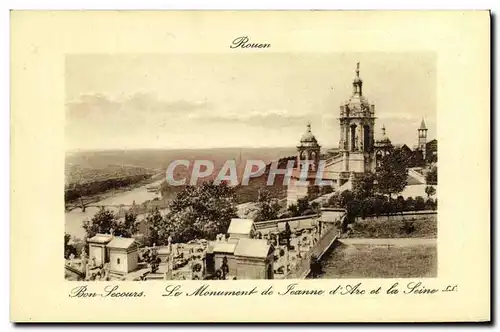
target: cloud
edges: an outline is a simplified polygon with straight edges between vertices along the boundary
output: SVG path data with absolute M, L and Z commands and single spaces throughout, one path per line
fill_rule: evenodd
M 77 100 L 66 103 L 68 115 L 70 119 L 81 119 L 89 117 L 101 117 L 132 118 L 154 115 L 160 116 L 164 114 L 171 116 L 184 116 L 211 108 L 206 100 L 197 101 L 175 100 L 167 101 L 158 99 L 155 95 L 151 94 L 138 93 L 136 94 L 116 99 L 112 99 L 104 95 L 100 94 L 83 95 Z
M 318 118 L 317 114 L 307 112 L 301 113 L 293 113 L 285 109 L 257 110 L 259 109 L 243 109 L 238 112 L 201 112 L 189 115 L 190 120 L 197 121 L 223 123 L 232 124 L 242 124 L 250 126 L 269 127 L 275 127 L 304 125 L 309 121 Z

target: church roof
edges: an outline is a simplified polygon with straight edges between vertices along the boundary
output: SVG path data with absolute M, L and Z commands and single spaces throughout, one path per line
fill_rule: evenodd
M 302 136 L 300 141 L 302 142 L 300 143 L 317 143 L 317 141 L 311 130 L 311 125 L 312 124 L 308 123 L 306 131 Z
M 305 132 L 302 136 L 300 142 L 300 147 L 316 147 L 314 148 L 320 147 L 317 141 L 317 140 L 311 130 L 311 125 L 312 124 L 308 123 L 307 128 Z
M 421 124 L 419 129 L 427 129 L 425 123 L 424 119 L 422 119 Z
M 377 145 L 390 145 L 391 143 L 391 141 L 386 134 L 386 131 L 385 126 L 383 126 L 381 131 L 381 135 L 378 137 L 377 137 L 376 141 Z
M 369 109 L 371 105 L 370 104 L 366 97 L 363 96 L 361 87 L 363 82 L 359 75 L 359 61 L 356 68 L 356 75 L 353 81 L 354 90 L 352 95 L 343 105 L 347 106 L 348 109 L 352 111 L 361 111 L 368 108 Z

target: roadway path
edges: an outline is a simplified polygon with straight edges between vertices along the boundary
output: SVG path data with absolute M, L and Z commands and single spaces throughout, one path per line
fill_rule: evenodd
M 338 240 L 347 245 L 365 244 L 370 245 L 395 245 L 399 246 L 424 245 L 434 245 L 438 242 L 436 238 L 344 238 Z

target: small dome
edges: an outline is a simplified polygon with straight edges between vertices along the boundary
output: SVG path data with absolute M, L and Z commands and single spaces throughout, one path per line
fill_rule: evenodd
M 378 145 L 387 145 L 391 144 L 391 140 L 387 137 L 386 132 L 385 126 L 382 127 L 381 135 L 378 138 L 377 136 L 376 143 Z
M 317 140 L 313 134 L 311 130 L 311 125 L 309 124 L 308 123 L 306 131 L 302 136 L 300 141 L 302 145 L 317 145 Z

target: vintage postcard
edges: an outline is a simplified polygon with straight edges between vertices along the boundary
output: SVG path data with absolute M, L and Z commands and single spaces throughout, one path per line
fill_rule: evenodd
M 452 12 L 336 12 L 332 11 L 254 12 L 15 11 L 11 13 L 12 218 L 11 223 L 11 320 L 17 322 L 443 322 L 490 321 L 490 199 L 489 195 L 490 61 L 490 16 L 488 11 Z

